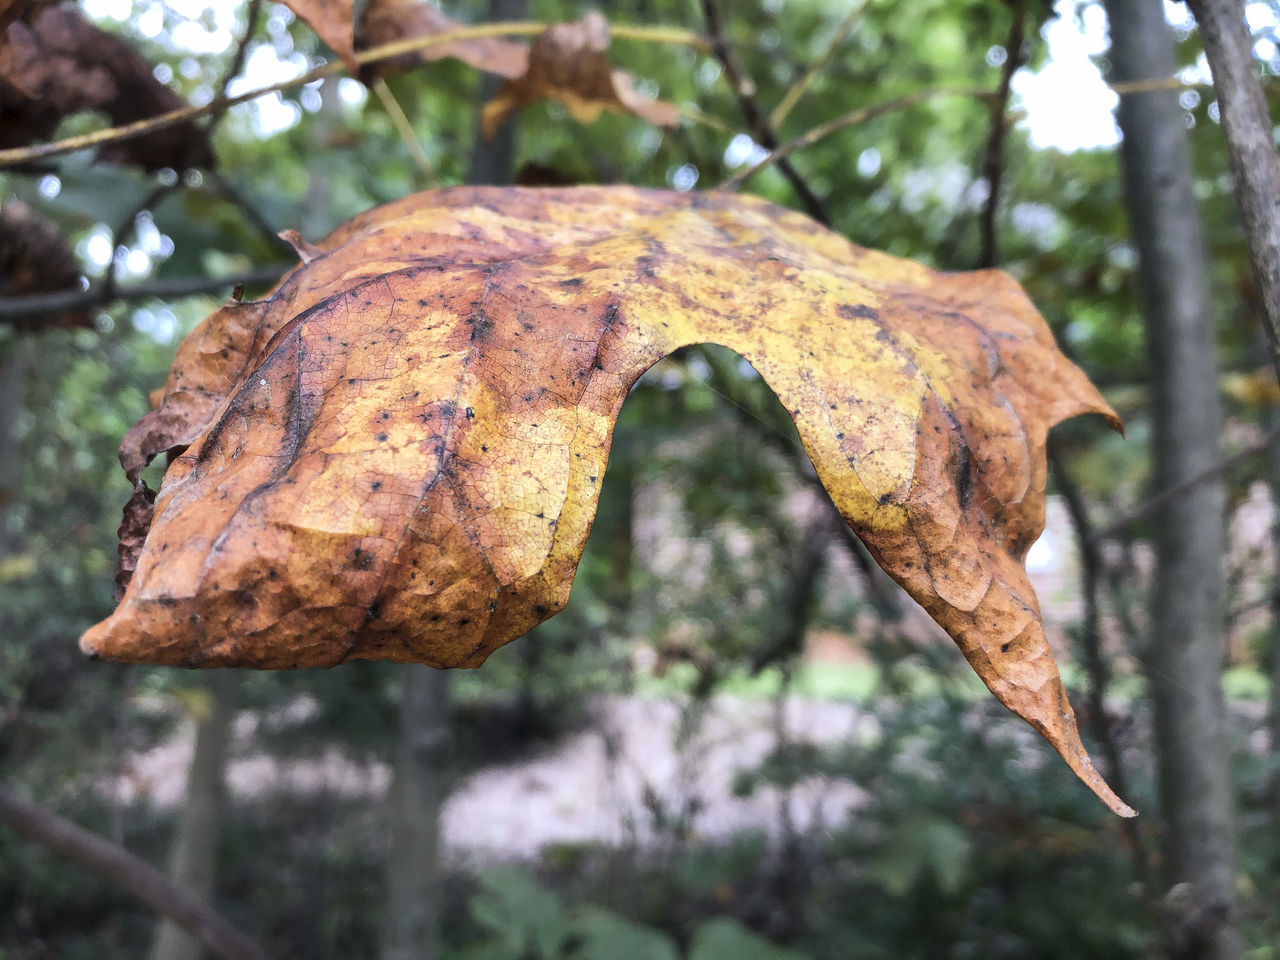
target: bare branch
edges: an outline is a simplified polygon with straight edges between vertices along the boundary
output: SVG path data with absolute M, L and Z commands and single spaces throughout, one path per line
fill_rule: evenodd
M 0 323 L 53 313 L 68 309 L 101 307 L 113 302 L 132 302 L 151 299 L 167 300 L 230 289 L 236 286 L 260 287 L 272 284 L 297 264 L 283 264 L 263 268 L 243 274 L 223 277 L 194 277 L 157 281 L 111 290 L 99 287 L 83 291 L 69 291 L 4 298 L 0 298 Z
M 982 169 L 988 186 L 988 193 L 980 219 L 981 245 L 978 266 L 985 268 L 995 266 L 998 255 L 996 221 L 999 205 L 1004 166 L 1004 148 L 1009 122 L 1007 115 L 1012 77 L 1022 63 L 1028 0 L 1017 0 L 1013 9 L 1013 17 L 1004 47 L 1006 55 L 999 83 L 990 104 L 990 130 Z
M 223 77 L 216 100 L 226 101 L 231 83 L 240 73 L 245 63 L 249 45 L 257 28 L 262 6 L 262 0 L 250 0 L 246 20 L 246 26 L 231 62 Z M 213 131 L 226 115 L 228 105 L 223 109 L 212 114 L 205 126 L 206 137 L 212 138 Z
M 976 88 L 932 88 L 897 97 L 880 103 L 857 109 L 812 129 L 801 136 L 777 147 L 767 156 L 746 170 L 727 179 L 720 185 L 719 189 L 736 190 L 769 165 L 780 162 L 794 152 L 812 145 L 835 132 L 879 116 L 942 97 L 957 97 L 984 100 L 989 100 L 994 96 L 990 91 Z
M 802 76 L 793 84 L 770 115 L 768 123 L 775 132 L 780 129 L 786 118 L 816 77 L 839 48 L 847 39 L 869 5 L 870 0 L 864 0 L 853 8 L 839 26 L 826 47 L 808 66 Z
M 756 101 L 754 84 L 737 63 L 721 27 L 719 12 L 715 0 L 701 0 L 712 51 L 721 65 L 726 79 L 734 93 L 755 139 L 766 149 L 774 151 L 779 142 L 775 132 Z M 794 189 L 810 216 L 826 225 L 830 225 L 830 218 L 821 202 L 788 159 L 780 155 L 777 161 L 779 170 Z
M 27 838 L 78 862 L 99 874 L 112 884 L 123 888 L 181 927 L 224 960 L 267 960 L 267 954 L 260 946 L 207 905 L 197 901 L 158 870 L 123 848 L 0 787 L 0 821 Z
M 0 167 L 12 166 L 138 137 L 151 132 L 222 111 L 268 94 L 307 84 L 342 72 L 346 68 L 339 60 L 322 65 L 297 77 L 261 87 L 239 95 L 218 97 L 203 106 L 183 108 L 139 121 L 49 143 L 29 147 L 0 150 Z M 358 52 L 355 58 L 357 64 L 373 63 L 436 46 L 480 37 L 499 36 L 533 36 L 542 32 L 547 24 L 533 22 L 481 24 L 433 35 L 400 40 Z M 646 42 L 681 44 L 704 50 L 707 44 L 701 36 L 690 31 L 659 28 L 618 26 L 611 28 L 610 34 L 613 39 L 629 39 Z
M 1191 490 L 1218 478 L 1254 456 L 1266 451 L 1280 441 L 1280 426 L 1270 431 L 1254 444 L 1228 457 L 1190 477 L 1153 495 L 1128 514 L 1112 522 L 1093 534 L 1097 542 L 1118 538 L 1134 525 L 1158 515 Z
M 1106 778 L 1127 796 L 1132 795 L 1111 719 L 1106 708 L 1106 695 L 1111 679 L 1111 673 L 1102 649 L 1100 589 L 1107 576 L 1107 565 L 1094 530 L 1083 494 L 1064 466 L 1059 443 L 1051 438 L 1047 453 L 1057 487 L 1065 502 L 1079 548 L 1081 587 L 1084 604 L 1080 635 L 1086 669 L 1089 679 L 1088 696 L 1095 734 L 1099 738 L 1107 765 Z M 1127 819 L 1123 826 L 1135 872 L 1145 893 L 1149 891 L 1150 865 L 1148 853 L 1136 820 Z

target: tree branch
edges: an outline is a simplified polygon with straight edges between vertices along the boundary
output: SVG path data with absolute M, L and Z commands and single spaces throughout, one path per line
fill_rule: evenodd
M 267 954 L 259 945 L 208 906 L 196 900 L 155 868 L 123 848 L 0 787 L 0 821 L 30 840 L 84 865 L 115 885 L 122 887 L 180 926 L 225 960 L 267 960 Z
M 701 0 L 712 52 L 722 66 L 726 79 L 735 95 L 745 118 L 756 140 L 766 149 L 773 151 L 778 147 L 779 142 L 776 134 L 756 101 L 754 84 L 737 63 L 722 29 L 718 9 L 714 0 Z M 827 226 L 831 219 L 820 200 L 785 156 L 781 155 L 776 159 L 779 170 L 794 189 L 810 216 Z
M 262 0 L 250 0 L 246 18 L 246 26 L 229 66 L 224 74 L 215 100 L 226 101 L 230 85 L 242 70 L 246 60 L 248 47 L 257 28 L 262 6 Z M 226 108 L 212 114 L 205 126 L 205 135 L 211 142 L 214 131 L 226 114 Z
M 1006 55 L 999 84 L 990 102 L 990 130 L 983 165 L 983 173 L 988 185 L 988 195 L 980 218 L 981 244 L 978 266 L 984 268 L 994 267 L 998 257 L 998 245 L 996 224 L 1004 166 L 1004 148 L 1009 122 L 1007 113 L 1013 75 L 1022 63 L 1028 0 L 1018 0 L 1014 5 L 1013 16 L 1005 46 Z
M 1276 208 L 1280 192 L 1280 160 L 1277 156 L 1273 127 L 1252 52 L 1252 41 L 1239 0 L 1189 0 L 1189 6 L 1199 26 L 1205 51 L 1213 75 L 1225 140 L 1255 280 L 1258 286 L 1273 365 L 1280 378 L 1280 223 Z
M 1088 699 L 1096 733 L 1107 765 L 1107 779 L 1122 796 L 1132 796 L 1111 720 L 1105 702 L 1111 674 L 1102 650 L 1100 587 L 1106 575 L 1106 563 L 1090 519 L 1083 494 L 1063 465 L 1058 443 L 1050 439 L 1047 454 L 1057 487 L 1066 505 L 1079 548 L 1081 588 L 1084 604 L 1080 635 L 1086 669 L 1089 677 Z M 1145 893 L 1149 893 L 1150 863 L 1136 819 L 1126 819 L 1123 824 L 1135 872 Z
M 764 158 L 744 171 L 726 179 L 717 189 L 737 190 L 768 165 L 780 162 L 794 152 L 812 145 L 835 132 L 879 116 L 942 97 L 958 97 L 984 100 L 990 100 L 994 95 L 991 91 L 977 88 L 932 88 L 908 94 L 852 111 L 825 123 L 786 143 L 776 147 Z
M 769 127 L 776 132 L 811 84 L 840 46 L 846 41 L 866 10 L 870 0 L 863 0 L 848 13 L 822 52 L 808 66 L 802 75 L 787 92 L 769 116 L 768 121 Z
M 294 78 L 263 86 L 239 95 L 218 97 L 203 106 L 183 108 L 131 123 L 57 141 L 28 147 L 0 150 L 0 169 L 138 137 L 154 131 L 217 113 L 268 94 L 300 86 L 343 72 L 345 65 L 339 61 L 331 61 Z M 440 45 L 482 37 L 505 36 L 534 36 L 546 29 L 546 24 L 535 22 L 485 24 L 461 28 L 438 34 L 401 40 L 357 52 L 354 60 L 359 65 L 377 62 Z M 690 31 L 662 28 L 617 26 L 610 29 L 611 39 L 628 39 L 646 42 L 682 44 L 699 49 L 706 49 L 706 41 L 699 35 Z
M 1205 483 L 1213 481 L 1252 457 L 1264 452 L 1280 441 L 1280 426 L 1268 432 L 1259 441 L 1178 483 L 1164 489 L 1149 498 L 1128 514 L 1114 521 L 1093 534 L 1095 542 L 1116 539 L 1134 525 L 1158 515 L 1187 493 Z
M 83 291 L 78 290 L 0 298 L 0 324 L 70 309 L 101 307 L 112 302 L 133 302 L 149 299 L 173 299 L 233 288 L 237 286 L 261 287 L 273 284 L 296 264 L 282 264 L 241 274 L 222 277 L 193 277 L 154 281 L 124 288 L 106 289 L 105 285 Z

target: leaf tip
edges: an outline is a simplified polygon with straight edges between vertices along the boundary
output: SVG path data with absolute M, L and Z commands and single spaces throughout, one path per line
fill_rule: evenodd
M 1101 775 L 1080 738 L 1077 721 L 1059 681 L 1057 685 L 1060 708 L 1055 722 L 1046 722 L 1043 716 L 1024 716 L 1050 743 L 1080 780 L 1113 812 L 1121 817 L 1130 818 L 1138 816 L 1138 812 L 1118 796 Z

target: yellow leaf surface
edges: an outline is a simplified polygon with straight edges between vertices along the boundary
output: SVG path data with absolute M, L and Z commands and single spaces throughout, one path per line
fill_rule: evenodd
M 710 341 L 732 348 L 750 362 L 780 397 L 833 501 L 882 566 L 944 627 L 994 694 L 1044 735 L 1091 788 L 1118 813 L 1133 813 L 1107 787 L 1087 757 L 1042 628 L 1023 557 L 1043 528 L 1046 430 L 1063 418 L 1094 411 L 1119 424 L 1094 387 L 1057 349 L 1048 328 L 1017 284 L 999 271 L 947 274 L 851 244 L 804 217 L 745 195 L 675 193 L 610 187 L 549 190 L 460 188 L 420 194 L 361 215 L 318 244 L 268 300 L 228 304 L 184 340 L 157 407 L 125 437 L 121 460 L 138 490 L 121 540 L 142 548 L 118 610 L 83 636 L 84 650 L 109 659 L 191 666 L 299 667 L 370 658 L 470 667 L 563 607 L 592 522 L 616 417 L 630 387 L 647 368 L 683 345 Z M 148 529 L 141 467 L 160 451 L 176 456 L 164 477 Z

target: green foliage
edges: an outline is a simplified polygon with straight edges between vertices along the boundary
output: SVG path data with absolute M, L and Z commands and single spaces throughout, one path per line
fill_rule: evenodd
M 531 875 L 516 868 L 489 869 L 479 876 L 480 889 L 472 901 L 472 917 L 490 936 L 466 949 L 462 956 L 469 960 L 668 960 L 806 960 L 804 954 L 775 946 L 729 917 L 719 917 L 702 922 L 692 933 L 687 951 L 681 951 L 671 937 L 655 929 L 636 922 L 610 909 L 588 905 L 566 908 L 559 898 Z

